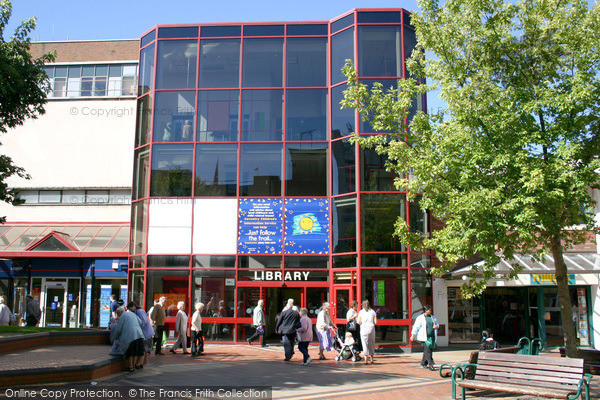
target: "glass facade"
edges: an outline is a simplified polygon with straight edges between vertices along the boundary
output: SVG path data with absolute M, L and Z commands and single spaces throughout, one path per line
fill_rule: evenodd
M 323 301 L 334 303 L 334 321 L 343 326 L 350 301 L 368 299 L 379 314 L 378 344 L 408 346 L 408 329 L 420 305 L 431 304 L 431 278 L 428 274 L 430 255 L 412 252 L 392 235 L 395 218 L 407 218 L 417 231 L 428 234 L 428 216 L 393 186 L 394 175 L 385 169 L 385 159 L 373 151 L 361 149 L 347 139 L 352 132 L 378 134 L 367 124 L 360 123 L 355 111 L 339 109 L 346 83 L 341 69 L 347 59 L 353 59 L 365 83 L 404 79 L 405 31 L 413 28 L 403 23 L 401 9 L 357 16 L 358 10 L 324 23 L 248 24 L 213 26 L 157 27 L 158 36 L 144 36 L 141 51 L 137 134 L 135 154 L 131 258 L 138 260 L 139 269 L 130 274 L 132 296 L 143 299 L 147 308 L 157 296 L 166 295 L 170 305 L 185 300 L 188 312 L 193 312 L 193 302 L 205 303 L 206 340 L 243 342 L 251 332 L 252 310 L 258 299 L 265 299 L 267 336 L 274 335 L 274 318 L 290 297 L 314 319 Z

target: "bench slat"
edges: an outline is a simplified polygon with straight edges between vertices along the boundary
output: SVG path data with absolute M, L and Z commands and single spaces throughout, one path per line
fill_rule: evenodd
M 486 352 L 482 352 L 479 355 L 479 363 L 483 360 L 496 360 L 512 362 L 522 362 L 535 364 L 542 363 L 545 365 L 554 365 L 562 368 L 565 367 L 583 367 L 583 360 L 574 358 L 564 358 L 540 356 L 534 356 L 515 354 L 496 353 Z
M 563 378 L 559 379 L 555 377 L 549 376 L 538 375 L 523 373 L 519 373 L 517 368 L 513 368 L 512 371 L 485 370 L 478 366 L 477 371 L 477 375 L 482 376 L 502 377 L 506 378 L 515 379 L 522 379 L 530 381 L 540 382 L 542 385 L 545 382 L 555 383 L 559 383 L 565 385 L 573 385 L 577 386 L 581 378 L 573 378 L 567 379 Z
M 548 371 L 559 371 L 567 375 L 571 374 L 576 375 L 582 375 L 583 371 L 583 367 L 561 367 L 554 365 L 550 365 L 543 363 L 539 363 L 535 364 L 531 363 L 523 363 L 518 360 L 511 362 L 506 361 L 486 360 L 480 360 L 478 363 L 479 366 L 487 365 L 486 366 L 503 368 L 510 367 L 517 367 L 531 370 Z M 541 358 L 544 356 L 535 356 Z
M 545 388 L 537 388 L 511 384 L 503 384 L 490 382 L 465 381 L 457 381 L 457 385 L 462 387 L 483 390 L 489 390 L 513 393 L 522 394 L 542 396 L 556 398 L 565 398 L 569 395 L 576 392 L 576 391 Z
M 477 370 L 493 372 L 495 371 L 502 372 L 509 372 L 527 375 L 550 377 L 555 381 L 558 380 L 574 380 L 579 381 L 583 376 L 581 372 L 577 373 L 565 373 L 556 369 L 552 371 L 529 368 L 521 368 L 521 366 L 514 364 L 510 366 L 482 365 L 478 365 Z
M 560 390 L 577 391 L 577 385 L 573 385 L 569 384 L 565 385 L 558 383 L 547 382 L 533 381 L 526 379 L 508 379 L 503 377 L 497 376 L 476 376 L 473 381 L 478 382 L 487 382 L 485 383 L 494 382 L 500 384 L 510 384 L 528 387 L 548 388 Z

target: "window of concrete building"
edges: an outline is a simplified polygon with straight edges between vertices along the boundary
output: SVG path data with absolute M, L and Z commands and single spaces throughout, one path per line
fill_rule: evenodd
M 346 59 L 350 59 L 354 60 L 354 28 L 350 28 L 332 36 L 331 49 L 331 83 L 334 84 L 345 81 L 346 79 L 345 75 L 342 73 L 342 69 L 346 62 Z
M 201 43 L 199 87 L 204 88 L 210 88 L 219 87 L 223 88 L 230 87 L 239 87 L 240 39 L 203 39 Z
M 129 270 L 129 283 L 130 287 L 129 294 L 129 301 L 133 301 L 141 307 L 144 307 L 143 303 L 144 299 L 144 273 L 142 270 L 136 271 Z M 152 305 L 150 304 L 146 306 L 145 310 L 149 310 Z
M 197 40 L 169 40 L 167 41 L 159 41 L 157 59 L 158 61 L 156 89 L 162 89 L 192 88 L 196 86 L 197 53 L 198 47 Z
M 137 100 L 137 109 L 138 107 L 136 126 L 136 131 L 135 148 L 146 144 L 150 142 L 151 138 L 151 129 L 152 107 L 153 103 L 152 101 L 153 97 L 149 94 Z
M 326 89 L 288 89 L 286 92 L 286 139 L 293 141 L 320 141 L 327 140 L 327 100 L 328 98 Z
M 342 84 L 331 89 L 331 121 L 332 119 L 331 136 L 332 139 L 350 135 L 355 129 L 355 111 L 352 109 L 342 109 L 340 103 L 344 98 L 343 91 L 347 88 L 346 84 Z
M 155 67 L 154 63 L 155 47 L 154 43 L 141 50 L 140 55 L 140 69 L 138 89 L 138 94 L 142 94 L 154 89 L 154 73 Z
M 333 199 L 332 229 L 333 233 L 333 253 L 344 253 L 356 251 L 356 221 L 356 196 L 349 196 L 345 197 L 337 197 Z M 343 267 L 345 264 L 341 264 Z
M 244 36 L 284 36 L 284 25 L 244 25 Z
M 210 91 L 198 91 L 198 114 L 197 141 L 201 142 L 224 141 L 234 141 L 238 140 L 239 90 L 210 90 Z
M 158 29 L 158 38 L 190 38 L 198 36 L 198 26 L 186 26 L 184 27 L 162 27 Z
M 108 190 L 90 190 L 86 191 L 86 203 L 97 205 L 107 204 L 109 200 L 109 194 Z
M 328 26 L 325 24 L 291 24 L 287 26 L 287 35 L 290 36 L 316 35 L 328 35 Z
M 394 222 L 400 217 L 405 218 L 406 214 L 405 196 L 401 194 L 365 194 L 361 194 L 361 216 L 362 238 L 362 250 L 369 252 L 396 251 L 400 252 L 405 251 L 405 248 L 394 234 Z M 390 221 L 390 223 L 382 224 L 381 221 Z
M 372 11 L 368 12 L 357 12 L 357 23 L 401 23 L 401 12 L 397 12 L 383 11 L 382 12 L 376 11 Z
M 331 32 L 334 33 L 354 23 L 354 13 L 350 13 L 344 17 L 337 20 L 331 23 Z
M 381 83 L 383 91 L 387 93 L 391 88 L 395 93 L 398 89 L 397 79 L 361 79 L 360 83 L 367 85 L 368 90 L 372 90 L 373 86 L 375 82 Z M 371 123 L 372 119 L 372 115 L 369 115 L 369 118 L 366 120 L 362 120 L 362 114 L 359 120 L 359 125 L 360 133 L 389 133 L 393 131 L 389 130 L 384 130 L 380 129 L 376 130 Z M 404 122 L 402 119 L 398 119 L 398 123 L 397 128 L 393 130 L 400 133 Z M 413 104 L 413 107 L 419 103 L 416 100 Z
M 193 149 L 193 144 L 178 144 L 174 145 L 153 145 L 151 181 L 151 196 L 157 197 L 160 196 L 191 196 L 192 194 Z
M 361 190 L 366 191 L 391 191 L 395 190 L 394 185 L 394 179 L 395 175 L 392 171 L 387 171 L 385 166 L 386 156 L 379 154 L 373 149 L 360 149 L 361 159 L 362 174 L 361 179 Z
M 194 128 L 193 128 L 195 113 L 195 92 L 191 91 L 170 91 L 166 92 L 157 92 L 156 97 L 154 115 L 154 129 L 153 142 L 189 142 L 194 140 Z
M 255 39 L 244 39 L 243 56 L 243 76 L 242 83 L 244 87 L 283 87 L 283 38 L 257 38 Z
M 241 144 L 240 167 L 240 196 L 281 196 L 282 164 L 282 158 L 283 144 Z
M 140 47 L 143 47 L 147 45 L 153 41 L 156 37 L 156 31 L 154 30 L 152 30 L 141 38 L 140 41 Z
M 327 84 L 326 72 L 327 46 L 328 41 L 327 38 L 287 38 L 287 54 L 286 73 L 287 75 L 286 86 L 291 87 L 324 86 Z
M 417 44 L 416 34 L 414 30 L 404 26 L 404 50 L 405 58 L 408 59 L 411 55 Z M 407 77 L 411 76 L 405 67 L 405 76 Z
M 283 112 L 283 90 L 275 89 L 277 90 L 244 90 L 242 93 L 242 141 L 281 141 L 283 134 L 282 130 Z
M 358 65 L 359 75 L 369 77 L 389 76 L 402 77 L 402 49 L 401 26 L 360 26 L 358 32 L 358 52 L 359 60 Z
M 207 37 L 224 37 L 241 36 L 241 26 L 237 25 L 230 25 L 226 26 L 204 26 L 201 28 L 200 35 L 202 38 Z
M 332 151 L 332 194 L 335 195 L 352 192 L 356 191 L 356 168 L 355 145 L 346 139 L 333 141 L 331 145 Z
M 40 191 L 39 192 L 39 203 L 60 203 L 61 201 L 61 191 L 57 190 L 42 190 Z
M 144 198 L 148 196 L 148 184 L 149 162 L 149 147 L 144 147 L 134 151 L 134 175 L 132 192 L 134 199 Z
M 237 144 L 211 143 L 196 145 L 195 186 L 195 196 L 236 196 L 237 178 L 237 169 L 238 153 Z
M 286 145 L 286 185 L 285 192 L 287 196 L 327 196 L 327 151 L 328 147 L 327 143 L 294 143 Z

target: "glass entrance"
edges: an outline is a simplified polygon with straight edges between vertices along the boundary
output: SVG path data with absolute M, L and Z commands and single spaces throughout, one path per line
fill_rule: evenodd
M 43 291 L 45 294 L 43 322 L 45 327 L 62 327 L 66 326 L 65 304 L 66 300 L 66 283 L 51 282 L 44 285 Z

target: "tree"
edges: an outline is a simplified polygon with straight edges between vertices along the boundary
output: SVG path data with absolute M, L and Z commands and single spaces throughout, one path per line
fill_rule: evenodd
M 377 85 L 370 91 L 359 81 L 351 62 L 343 69 L 349 81 L 342 106 L 357 109 L 363 119 L 369 118 L 377 130 L 391 130 L 396 133 L 368 138 L 354 137 L 363 145 L 388 156 L 387 166 L 398 173 L 397 188 L 407 190 L 410 200 L 421 194 L 420 206 L 446 224 L 426 238 L 412 232 L 401 218 L 395 223 L 396 233 L 402 242 L 413 247 L 434 249 L 442 264 L 431 272 L 440 276 L 460 259 L 478 255 L 487 260 L 483 266 L 475 265 L 462 289 L 467 297 L 481 293 L 501 259 L 514 260 L 515 254 L 528 254 L 540 261 L 550 253 L 554 259 L 567 356 L 575 356 L 576 344 L 564 251 L 574 244 L 582 242 L 585 229 L 593 229 L 592 200 L 588 190 L 599 183 L 600 39 L 600 3 L 589 9 L 586 1 L 536 0 L 519 1 L 515 4 L 497 0 L 449 0 L 442 6 L 435 0 L 419 0 L 421 13 L 411 16 L 419 43 L 408 64 L 415 79 L 401 80 L 396 90 Z M 430 115 L 418 111 L 408 124 L 404 122 L 414 98 L 436 87 L 449 109 Z M 509 278 L 514 278 L 521 269 L 515 262 Z M 424 52 L 429 52 L 435 56 L 425 59 Z M 425 85 L 423 78 L 433 83 Z
M 51 52 L 35 60 L 30 53 L 30 41 L 29 34 L 35 29 L 36 19 L 32 18 L 20 24 L 11 39 L 5 40 L 4 31 L 12 12 L 12 6 L 10 1 L 0 1 L 0 133 L 6 133 L 8 129 L 21 125 L 27 118 L 35 118 L 39 115 L 44 113 L 44 107 L 48 85 L 47 76 L 42 68 L 45 63 L 53 61 L 55 56 Z M 16 198 L 18 191 L 13 188 L 9 188 L 5 181 L 9 177 L 15 175 L 28 179 L 29 177 L 23 169 L 13 164 L 12 159 L 5 155 L 0 155 L 0 200 L 13 204 L 20 204 L 20 200 Z M 0 217 L 0 222 L 4 222 L 6 217 Z

